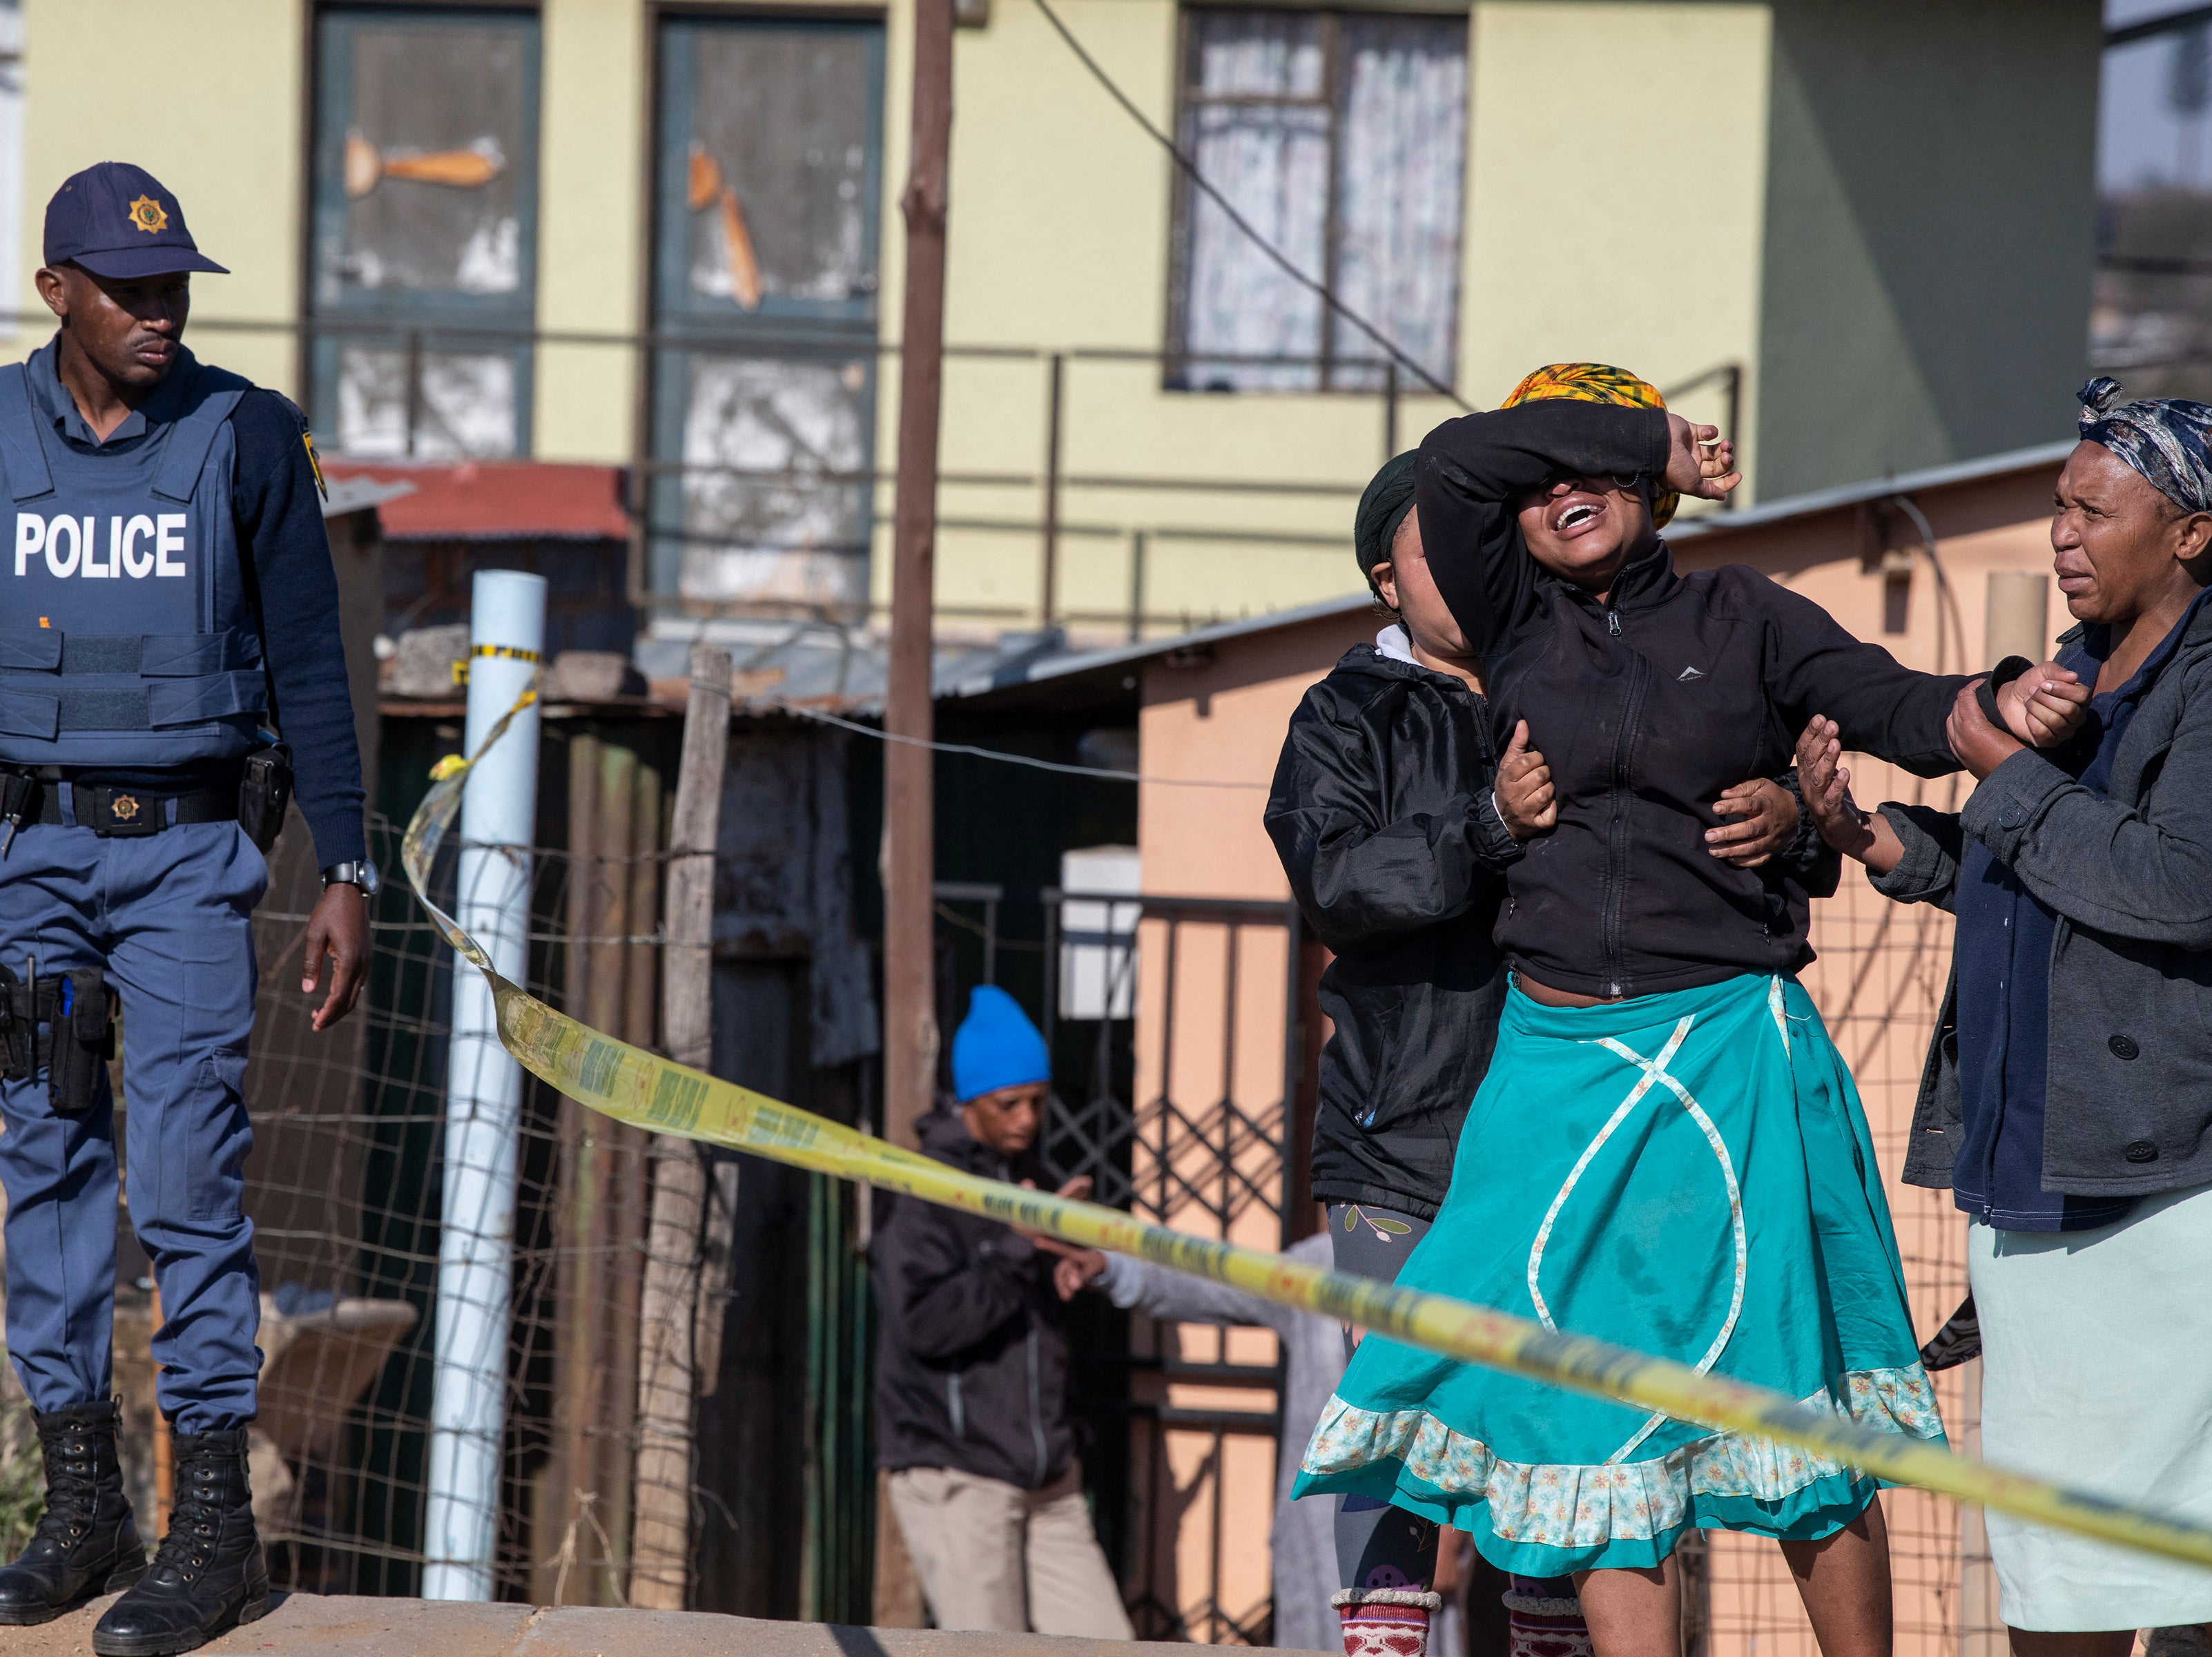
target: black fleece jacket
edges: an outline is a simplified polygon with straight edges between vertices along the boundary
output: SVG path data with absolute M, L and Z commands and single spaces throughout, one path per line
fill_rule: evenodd
M 1550 400 L 1448 421 L 1424 440 L 1415 488 L 1427 557 L 1440 592 L 1487 669 L 1494 736 L 1528 719 L 1531 744 L 1546 756 L 1559 798 L 1559 822 L 1506 871 L 1507 900 L 1495 935 L 1511 967 L 1556 988 L 1614 997 L 1671 992 L 1747 973 L 1792 973 L 1808 962 L 1809 897 L 1833 890 L 1833 865 L 1814 883 L 1778 861 L 1744 871 L 1711 857 L 1702 835 L 1717 822 L 1710 803 L 1735 781 L 1782 772 L 1807 719 L 1819 712 L 1839 723 L 1844 745 L 1931 776 L 1957 769 L 1943 727 L 1962 678 L 1918 674 L 1848 634 L 1817 605 L 1740 565 L 1679 574 L 1663 545 L 1622 569 L 1604 602 L 1541 569 L 1526 550 L 1512 503 L 1558 474 L 1657 476 L 1665 467 L 1669 435 L 1663 411 Z
M 1066 1405 L 1068 1350 L 1048 1256 L 1001 1223 L 906 1197 L 896 1197 L 872 1244 L 871 1260 L 882 1318 L 877 1383 L 878 1465 L 892 1471 L 915 1466 L 952 1469 L 1036 1490 L 1060 1477 L 1076 1456 L 1076 1439 Z M 1011 1165 L 969 1135 L 957 1112 L 939 1110 L 917 1125 L 922 1150 L 939 1161 L 983 1177 L 1049 1183 L 1041 1168 L 1025 1161 Z

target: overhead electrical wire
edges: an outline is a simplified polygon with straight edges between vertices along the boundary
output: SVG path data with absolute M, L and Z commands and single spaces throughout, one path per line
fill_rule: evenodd
M 1151 138 L 1165 149 L 1194 186 L 1215 203 L 1232 224 L 1287 276 L 1317 295 L 1327 307 L 1350 324 L 1427 387 L 1471 412 L 1473 408 L 1457 391 L 1437 379 L 1340 299 L 1327 285 L 1309 276 L 1263 235 L 1200 170 L 1194 158 L 1139 107 L 1079 40 L 1047 0 L 1035 0 L 1041 12 L 1082 64 L 1110 96 Z
M 951 744 L 896 734 L 816 709 L 786 701 L 767 701 L 753 705 L 811 719 L 883 742 L 1028 767 L 1059 774 L 1159 786 L 1265 790 L 1270 784 L 1249 780 L 1171 778 L 1130 771 L 1053 762 L 962 744 Z

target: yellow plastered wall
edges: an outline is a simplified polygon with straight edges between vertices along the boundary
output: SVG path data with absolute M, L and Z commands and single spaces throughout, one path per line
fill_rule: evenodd
M 1493 407 L 1531 367 L 1556 361 L 1611 361 L 1665 388 L 1731 361 L 1747 365 L 1742 415 L 1747 428 L 1755 408 L 1771 17 L 1765 5 L 1513 3 L 1478 5 L 1472 46 L 1471 149 L 1461 331 L 1463 388 L 1478 406 Z M 1719 394 L 1711 389 L 1683 403 L 1692 417 L 1718 420 Z M 1747 454 L 1747 500 L 1755 494 L 1757 455 Z
M 644 268 L 639 252 L 651 236 L 646 177 L 652 50 L 644 16 L 632 0 L 546 0 L 542 13 L 538 325 L 548 332 L 628 333 L 643 325 Z M 634 350 L 603 345 L 552 345 L 539 352 L 533 414 L 534 450 L 544 459 L 589 461 L 627 460 L 631 452 L 640 363 Z
M 1906 29 L 1899 0 L 1476 0 L 1472 3 L 1457 386 L 1472 404 L 1490 406 L 1531 366 L 1581 356 L 1614 361 L 1667 387 L 1740 363 L 1747 501 L 1773 495 L 2033 440 L 1990 410 L 2036 407 L 2075 267 L 2088 260 L 2087 172 L 2057 165 L 2082 147 L 2096 82 L 2086 0 L 2037 0 L 1985 44 L 2031 82 L 2034 133 L 2018 132 L 2025 97 L 1984 88 L 1972 129 L 1944 128 L 1944 153 L 1971 159 L 1937 175 L 1901 167 L 1890 133 L 1991 25 L 1980 15 Z M 1155 354 L 1165 343 L 1175 167 L 1054 33 L 1035 0 L 994 0 L 988 26 L 957 31 L 946 336 L 1013 355 L 952 355 L 945 368 L 939 604 L 983 628 L 1032 622 L 1042 595 L 1048 356 L 1065 352 L 1057 612 L 1093 634 L 1119 629 L 1139 583 L 1156 628 L 1281 610 L 1356 589 L 1347 531 L 1357 493 L 1386 452 L 1382 398 L 1353 394 L 1216 395 L 1164 391 L 1157 363 L 1081 355 L 1087 349 Z M 107 155 L 138 159 L 179 191 L 203 243 L 237 272 L 198 283 L 202 351 L 287 391 L 300 390 L 291 337 L 205 329 L 223 317 L 288 325 L 300 309 L 309 0 L 193 0 L 187 28 L 166 0 L 27 0 L 25 251 L 34 252 L 45 201 L 67 172 Z M 646 0 L 544 0 L 538 323 L 548 331 L 627 335 L 645 323 L 653 47 Z M 541 458 L 623 463 L 635 453 L 641 359 L 632 346 L 547 344 L 535 380 L 534 437 Z M 2052 254 L 1940 287 L 1919 326 L 1873 349 L 1862 319 L 1974 255 L 1917 234 L 1928 267 L 1820 252 L 1898 227 L 1867 218 L 1853 191 L 1942 224 L 1970 208 Z M 1176 0 L 1054 0 L 1066 26 L 1152 122 L 1174 128 L 1180 15 Z M 913 0 L 890 0 L 885 16 L 880 333 L 901 337 Z M 116 42 L 159 39 L 163 84 L 198 88 L 191 98 L 114 96 Z M 1848 46 L 1869 98 L 1820 100 L 1806 89 L 1808 70 Z M 876 464 L 887 471 L 895 456 L 898 361 L 883 360 Z M 1408 447 L 1453 404 L 1408 394 L 1399 409 L 1397 445 Z M 873 592 L 887 600 L 891 489 L 878 486 Z M 1723 389 L 1711 381 L 1680 401 L 1692 418 L 1723 418 Z M 1769 368 L 1823 396 L 1761 401 Z M 1992 361 L 2017 360 L 2002 398 L 1976 395 Z M 1249 491 L 1176 487 L 1176 480 L 1261 483 Z M 1899 110 L 1874 95 L 1910 70 Z M 2001 314 L 1961 289 L 2013 294 Z M 26 258 L 15 303 L 34 304 Z M 1164 479 L 1142 489 L 1085 480 Z M 2053 183 L 2022 192 L 2023 169 Z
M 1769 33 L 1764 5 L 1503 1 L 1473 8 L 1459 385 L 1485 405 L 1537 361 L 1597 354 L 1671 385 L 1726 361 L 1751 362 L 1755 343 Z M 1031 619 L 1042 598 L 1047 353 L 1106 347 L 1150 354 L 1165 343 L 1174 170 L 1168 155 L 1115 105 L 1029 0 L 997 0 L 988 27 L 957 32 L 946 337 L 955 343 L 1039 349 L 1034 356 L 951 359 L 945 377 L 938 598 L 988 627 Z M 1224 396 L 1164 391 L 1157 363 L 1073 356 L 1065 368 L 1057 609 L 1093 629 L 1113 626 L 1131 604 L 1142 532 L 1144 607 L 1169 623 L 1266 612 L 1344 592 L 1358 583 L 1345 543 L 1356 493 L 1386 452 L 1382 399 L 1351 393 Z M 36 249 L 45 201 L 70 171 L 108 156 L 137 160 L 179 192 L 201 243 L 235 272 L 195 284 L 199 351 L 295 396 L 302 390 L 293 337 L 207 327 L 225 318 L 289 325 L 301 314 L 309 7 L 300 0 L 197 0 L 188 30 L 155 0 L 27 0 L 26 252 Z M 645 325 L 653 44 L 643 0 L 544 0 L 537 319 L 549 331 L 624 335 Z M 538 457 L 620 464 L 634 455 L 641 363 L 635 348 L 565 342 L 541 349 L 532 420 Z M 1174 127 L 1179 24 L 1175 0 L 1060 0 L 1066 25 L 1153 122 Z M 912 5 L 896 0 L 886 14 L 881 334 L 900 338 Z M 106 91 L 112 45 L 153 29 L 164 39 L 165 82 L 236 89 L 233 96 L 115 100 Z M 1651 87 L 1701 112 L 1695 173 L 1680 149 L 1650 143 Z M 885 358 L 878 398 L 878 465 L 888 470 L 896 444 L 897 359 Z M 1085 476 L 1264 483 L 1252 492 L 1085 486 Z M 1398 443 L 1408 446 L 1452 404 L 1408 394 L 1399 414 Z M 875 596 L 888 599 L 890 489 L 878 488 Z M 1718 418 L 1718 391 L 1707 388 L 1689 411 Z M 35 306 L 27 259 L 17 304 Z M 96 97 L 104 112 L 96 126 L 76 112 Z M 1557 78 L 1571 61 L 1577 86 L 1563 96 Z
M 289 324 L 297 319 L 301 287 L 306 10 L 266 0 L 193 0 L 187 26 L 179 9 L 154 0 L 26 0 L 22 270 L 8 274 L 8 304 L 20 312 L 42 310 L 31 276 L 39 261 L 46 203 L 65 177 L 103 160 L 127 160 L 149 169 L 179 197 L 197 244 L 233 274 L 194 278 L 195 319 Z M 295 395 L 300 388 L 295 343 L 292 335 L 205 330 L 192 340 L 195 349 L 263 384 Z M 44 343 L 50 332 L 34 319 L 0 348 L 12 360 Z
M 1600 356 L 1671 385 L 1729 361 L 1752 366 L 1756 344 L 1771 27 L 1765 5 L 1514 1 L 1472 8 L 1458 387 L 1474 406 L 1492 406 L 1528 368 L 1560 358 Z M 1162 391 L 1156 364 L 1074 359 L 1065 370 L 1063 474 L 1275 480 L 1300 488 L 1247 493 L 1065 488 L 1058 598 L 1062 610 L 1111 614 L 1129 605 L 1135 532 L 1146 531 L 1146 607 L 1196 621 L 1285 609 L 1356 588 L 1347 530 L 1358 491 L 1385 454 L 1382 400 L 1352 394 L 1214 396 Z M 990 27 L 958 37 L 948 336 L 956 342 L 1158 350 L 1165 340 L 1174 165 L 1065 47 L 1031 0 L 997 0 Z M 1041 538 L 1033 528 L 964 529 L 969 520 L 1040 518 L 1041 491 L 948 484 L 939 565 L 940 603 L 1021 614 L 1042 592 Z M 947 471 L 1040 474 L 1044 462 L 1045 363 L 954 361 L 947 367 L 944 459 Z M 1175 127 L 1178 9 L 1169 0 L 1062 0 L 1054 7 L 1074 35 L 1157 126 Z M 1442 398 L 1407 396 L 1398 416 L 1401 448 L 1456 410 Z M 1670 106 L 1699 112 L 1694 138 L 1655 143 L 1655 88 Z M 1689 398 L 1685 412 L 1719 419 L 1722 396 L 1715 385 Z M 878 544 L 877 597 L 888 597 L 887 525 Z M 1267 544 L 1261 533 L 1304 538 L 1305 545 Z M 1756 372 L 1746 373 L 1745 418 L 1755 396 Z

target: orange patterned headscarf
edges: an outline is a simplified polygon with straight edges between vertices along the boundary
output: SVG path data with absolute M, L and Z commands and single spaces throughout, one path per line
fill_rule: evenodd
M 1653 385 L 1625 370 L 1604 364 L 1583 362 L 1550 365 L 1527 374 L 1499 406 L 1508 408 L 1534 401 L 1564 399 L 1626 407 L 1665 410 L 1664 399 Z M 1657 490 L 1656 478 L 1651 506 L 1655 528 L 1667 525 L 1680 501 L 1679 493 Z

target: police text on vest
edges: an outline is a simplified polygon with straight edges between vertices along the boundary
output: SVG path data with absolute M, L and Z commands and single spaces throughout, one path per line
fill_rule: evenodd
M 187 516 L 185 513 L 108 518 L 105 558 L 100 555 L 95 516 L 57 515 L 50 519 L 34 513 L 18 512 L 15 544 L 15 574 L 21 578 L 30 572 L 30 561 L 42 553 L 48 572 L 56 578 L 185 577 L 188 572 L 184 558 Z

